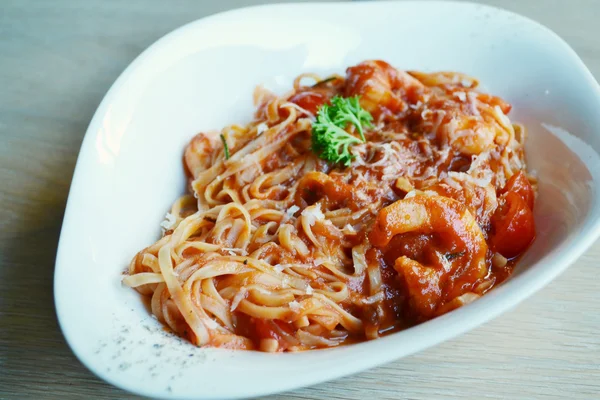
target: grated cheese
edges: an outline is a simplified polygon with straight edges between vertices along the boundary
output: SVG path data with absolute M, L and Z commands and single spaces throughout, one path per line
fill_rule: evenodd
M 416 110 L 420 108 L 420 106 L 421 108 L 423 104 L 420 100 L 415 104 L 409 104 L 409 107 L 414 110 Z
M 469 102 L 468 104 L 471 112 L 474 116 L 479 117 L 481 116 L 480 112 L 477 106 L 477 93 L 473 92 L 468 92 L 467 95 Z
M 357 198 L 362 201 L 365 202 L 369 201 L 370 199 L 368 195 L 362 190 L 357 190 L 359 191 L 354 192 Z
M 295 300 L 294 300 L 290 302 L 289 301 L 288 305 L 292 311 L 296 311 L 294 312 L 300 311 L 301 307 L 300 303 L 299 303 Z
M 451 171 L 448 173 L 449 177 L 458 180 L 472 183 L 476 185 L 484 188 L 488 186 L 493 178 L 494 175 L 492 171 L 488 169 L 479 172 L 480 177 L 476 177 L 466 173 L 460 172 Z
M 264 122 L 263 122 L 258 125 L 257 126 L 257 136 L 259 136 L 267 130 L 269 129 L 268 125 Z
M 324 265 L 328 260 L 322 257 L 320 257 L 315 259 L 314 264 L 316 266 Z
M 477 174 L 480 176 L 474 177 L 472 178 L 474 183 L 481 187 L 486 187 L 491 184 L 494 174 L 490 169 L 486 169 Z
M 352 225 L 348 224 L 346 224 L 341 232 L 347 235 L 356 235 L 357 232 L 356 231 Z
M 416 196 L 417 194 L 417 190 L 410 190 L 412 191 L 408 192 L 404 198 L 405 199 L 409 199 Z
M 456 97 L 462 102 L 466 102 L 467 98 L 467 96 L 465 92 L 459 91 L 461 92 L 455 92 L 454 95 Z
M 435 110 L 436 118 L 431 132 L 436 133 L 438 130 L 443 121 L 445 116 L 446 116 L 446 111 L 444 110 Z M 451 123 L 454 121 L 452 120 L 449 122 Z
M 461 191 L 462 189 L 462 188 L 458 182 L 454 179 L 452 177 L 448 177 L 444 179 L 444 183 L 448 185 L 450 187 L 458 191 Z
M 226 251 L 231 255 L 236 255 L 236 253 L 239 253 L 244 256 L 247 255 L 248 255 L 248 253 L 245 249 L 237 248 L 229 248 L 223 247 L 222 250 Z
M 247 293 L 247 289 L 243 286 L 236 294 L 233 298 L 230 309 L 231 313 L 232 312 L 238 307 L 240 302 L 245 298 Z
M 321 210 L 321 205 L 319 204 L 315 204 L 317 205 L 310 206 L 306 208 L 302 211 L 301 215 L 305 217 L 307 222 L 309 226 L 313 226 L 316 221 L 319 221 L 324 220 L 325 216 Z
M 284 268 L 285 267 L 280 264 L 277 264 L 273 266 L 274 270 L 278 273 L 279 273 L 283 272 Z
M 165 219 L 161 222 L 160 226 L 163 228 L 163 232 L 174 228 L 177 222 L 177 218 L 172 214 L 168 211 L 165 216 Z

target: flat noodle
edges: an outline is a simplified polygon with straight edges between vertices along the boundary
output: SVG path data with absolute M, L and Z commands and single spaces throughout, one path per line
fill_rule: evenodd
M 476 91 L 478 80 L 459 73 L 403 72 L 382 61 L 367 61 L 347 69 L 346 77 L 336 75 L 324 80 L 314 74 L 303 74 L 294 81 L 294 89 L 279 97 L 259 86 L 254 97 L 257 108 L 255 119 L 246 126 L 231 125 L 220 132 L 230 155 L 228 159 L 217 133 L 200 133 L 194 137 L 183 155 L 190 193 L 177 200 L 163 222 L 163 237 L 134 257 L 123 283 L 150 297 L 152 313 L 164 324 L 197 345 L 280 352 L 321 348 L 370 339 L 407 327 L 474 301 L 510 275 L 516 259 L 533 240 L 534 230 L 531 210 L 535 193 L 527 179 L 524 156 L 525 127 L 512 124 L 507 116 L 511 106 L 500 98 Z M 311 151 L 311 126 L 319 108 L 334 96 L 359 96 L 361 106 L 374 117 L 373 127 L 365 130 L 366 141 L 350 148 L 354 157 L 349 167 L 328 164 Z M 520 236 L 512 236 L 516 226 Z

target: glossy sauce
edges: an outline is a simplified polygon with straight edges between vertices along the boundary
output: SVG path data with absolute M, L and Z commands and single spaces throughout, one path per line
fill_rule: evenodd
M 461 204 L 455 213 L 443 213 L 438 217 L 446 220 L 449 227 L 456 224 L 466 205 L 476 218 L 489 246 L 479 252 L 488 270 L 465 269 L 477 244 L 454 237 L 451 228 L 436 233 L 418 232 L 392 235 L 387 243 L 369 255 L 378 259 L 385 296 L 384 305 L 388 310 L 385 320 L 377 321 L 381 332 L 394 331 L 448 311 L 453 305 L 443 306 L 462 294 L 474 291 L 481 294 L 503 281 L 510 275 L 519 255 L 525 251 L 535 236 L 533 213 L 534 191 L 524 173 L 520 170 L 497 192 L 499 205 L 493 214 L 488 211 L 490 206 L 481 201 L 483 189 L 475 188 L 473 192 L 464 192 L 440 185 L 435 190 L 442 195 L 459 200 Z M 399 132 L 418 131 L 422 129 L 422 114 L 411 113 L 406 106 L 424 100 L 429 92 L 413 82 L 411 76 L 399 76 L 399 72 L 382 61 L 373 61 L 349 68 L 343 96 L 361 95 L 361 104 L 376 117 L 382 117 L 386 128 Z M 310 204 L 323 199 L 330 205 L 338 204 L 357 209 L 365 206 L 365 202 L 358 199 L 353 186 L 336 180 L 334 175 L 323 175 L 311 181 L 313 186 L 303 189 L 312 195 L 299 200 L 299 204 Z M 424 265 L 430 265 L 437 269 L 449 268 L 449 272 L 441 274 L 435 283 L 425 278 L 409 282 L 399 274 L 394 265 L 399 257 L 407 257 Z M 464 152 L 457 151 L 443 164 L 436 163 L 434 158 L 420 163 L 416 168 L 421 171 L 436 167 L 438 175 L 446 171 L 467 172 L 471 166 L 472 152 L 477 148 L 467 144 Z M 325 95 L 320 92 L 310 94 L 305 92 L 293 97 L 293 101 L 312 112 L 316 105 L 332 97 L 333 93 Z M 430 104 L 448 115 L 458 112 L 473 113 L 471 109 L 448 100 L 432 100 Z M 512 107 L 500 98 L 486 94 L 476 94 L 477 100 L 493 107 L 498 106 L 506 115 Z M 505 265 L 495 265 L 492 260 L 495 251 L 507 259 Z M 367 307 L 362 314 L 365 321 L 377 319 L 373 310 Z M 395 190 L 389 197 L 388 204 L 403 197 L 407 193 Z M 417 296 L 410 296 L 411 291 L 406 285 L 412 285 Z M 461 94 L 461 88 L 456 88 L 448 92 Z M 416 140 L 405 145 L 414 147 L 419 145 Z M 363 288 L 366 295 L 370 286 L 365 283 Z M 441 121 L 450 122 L 450 116 Z M 369 232 L 360 232 L 360 238 Z M 377 162 L 377 154 L 372 161 Z
M 353 276 L 344 281 L 352 295 L 339 306 L 364 322 L 366 333 L 345 333 L 340 336 L 336 324 L 313 334 L 345 344 L 374 337 L 396 331 L 443 314 L 484 294 L 510 276 L 516 262 L 535 238 L 533 214 L 535 191 L 523 170 L 510 175 L 490 177 L 489 183 L 482 177 L 469 175 L 471 179 L 455 180 L 455 173 L 463 178 L 481 162 L 486 162 L 497 171 L 502 171 L 501 160 L 490 153 L 505 151 L 506 131 L 498 121 L 497 113 L 508 113 L 512 107 L 500 98 L 472 91 L 470 86 L 448 80 L 453 76 L 443 74 L 404 73 L 377 59 L 348 68 L 346 78 L 331 78 L 310 87 L 300 87 L 288 100 L 314 116 L 334 96 L 360 96 L 360 105 L 373 115 L 376 128 L 366 131 L 367 142 L 359 156 L 363 162 L 351 164 L 351 172 L 320 160 L 296 182 L 289 181 L 272 190 L 271 200 L 286 199 L 289 183 L 297 183 L 293 204 L 300 210 L 318 204 L 324 210 L 334 213 L 340 209 L 360 212 L 377 203 L 382 207 L 364 213 L 349 225 L 354 234 L 340 233 L 343 229 L 332 224 L 316 224 L 312 229 L 322 242 L 322 247 L 346 263 L 339 269 L 348 276 L 353 274 L 352 254 L 347 250 L 368 243 L 365 258 L 368 268 L 377 268 L 380 280 Z M 289 320 L 270 320 L 255 318 L 234 310 L 235 333 L 250 340 L 246 347 L 259 348 L 264 338 L 277 341 L 279 351 L 292 350 L 297 345 L 294 336 L 297 326 Z M 261 166 L 264 174 L 282 168 L 298 159 L 310 157 L 309 133 L 299 136 L 285 149 L 265 159 Z M 315 263 L 308 257 L 304 258 L 274 246 L 265 246 L 262 256 L 271 263 Z M 369 167 L 379 163 L 388 164 L 398 180 L 393 184 L 382 185 L 386 170 Z M 378 283 L 384 298 L 370 304 L 363 301 L 378 292 Z M 307 248 L 311 246 L 311 239 L 301 230 L 297 235 Z M 311 284 L 314 289 L 326 289 L 325 281 L 315 279 Z M 228 277 L 217 278 L 217 286 L 228 287 Z M 314 265 L 314 269 L 325 274 L 331 272 L 321 265 Z M 263 119 L 269 111 L 262 107 L 256 114 Z M 477 160 L 483 154 L 490 156 L 488 161 Z M 327 326 L 327 320 L 318 320 L 322 327 Z

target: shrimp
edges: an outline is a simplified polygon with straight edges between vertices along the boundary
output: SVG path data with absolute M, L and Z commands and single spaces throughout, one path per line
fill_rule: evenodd
M 360 103 L 363 108 L 377 116 L 387 112 L 396 113 L 401 112 L 407 109 L 407 103 L 401 98 L 409 89 L 419 89 L 424 87 L 419 81 L 403 71 L 400 71 L 383 61 L 377 60 L 369 60 L 347 69 L 347 79 L 345 93 L 346 97 L 360 95 Z
M 195 179 L 200 173 L 208 169 L 212 164 L 212 157 L 215 152 L 215 145 L 218 139 L 217 139 L 216 135 L 212 135 L 201 133 L 199 133 L 191 140 L 184 153 L 184 164 L 186 173 L 191 179 Z
M 488 274 L 486 259 L 488 249 L 483 232 L 467 208 L 458 201 L 443 196 L 423 194 L 397 201 L 379 212 L 374 226 L 369 235 L 369 240 L 372 245 L 393 254 L 395 259 L 393 267 L 406 291 L 410 309 L 418 319 L 428 319 L 438 315 L 438 311 L 454 299 L 472 291 Z M 403 241 L 408 242 L 412 241 L 416 244 L 406 245 Z
M 495 188 L 492 184 L 482 185 L 485 182 L 479 182 L 477 179 L 466 173 L 451 172 L 449 176 L 437 184 L 429 187 L 427 189 L 438 193 L 439 195 L 451 198 L 458 201 L 467 207 L 472 216 L 474 216 L 479 226 L 488 226 L 491 218 L 495 211 L 498 205 L 498 201 Z
M 447 114 L 447 122 L 441 125 L 438 131 L 438 138 L 448 142 L 451 146 L 459 152 L 466 155 L 476 155 L 494 149 L 494 140 L 497 134 L 496 129 L 485 121 L 481 121 L 457 110 L 454 110 Z
M 467 156 L 478 155 L 493 149 L 498 145 L 506 145 L 514 135 L 511 131 L 512 127 L 508 127 L 500 120 L 507 117 L 502 108 L 510 110 L 510 106 L 499 106 L 495 100 L 491 103 L 484 102 L 476 92 L 461 93 L 468 102 L 462 102 L 460 98 L 455 98 L 437 93 L 425 106 L 421 119 L 414 129 L 435 135 L 440 144 L 450 146 L 460 154 Z M 487 101 L 493 101 L 482 97 Z
M 423 112 L 421 125 L 415 128 L 427 133 L 434 133 L 440 142 L 451 146 L 460 153 L 466 155 L 476 155 L 491 150 L 497 145 L 506 145 L 514 134 L 510 132 L 511 127 L 506 126 L 506 115 L 511 111 L 511 105 L 498 97 L 475 91 L 478 84 L 477 80 L 462 74 L 442 72 L 430 73 L 410 72 L 411 76 L 427 88 L 428 96 L 423 97 L 423 105 L 419 112 Z

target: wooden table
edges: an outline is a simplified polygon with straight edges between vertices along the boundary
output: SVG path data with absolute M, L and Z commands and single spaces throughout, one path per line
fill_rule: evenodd
M 185 23 L 220 10 L 255 3 L 241 0 L 214 1 L 190 0 L 68 1 L 0 0 L 0 399 L 136 398 L 99 380 L 84 368 L 72 354 L 59 331 L 54 310 L 52 288 L 55 253 L 66 199 L 78 151 L 87 126 L 102 97 L 123 69 L 145 48 L 164 34 Z M 575 265 L 549 286 L 512 311 L 476 330 L 431 349 L 355 376 L 276 396 L 270 399 L 357 399 L 536 398 L 600 398 L 600 243 L 596 243 Z M 487 0 L 481 2 L 502 6 L 533 18 L 553 29 L 575 48 L 596 77 L 600 77 L 600 0 Z

